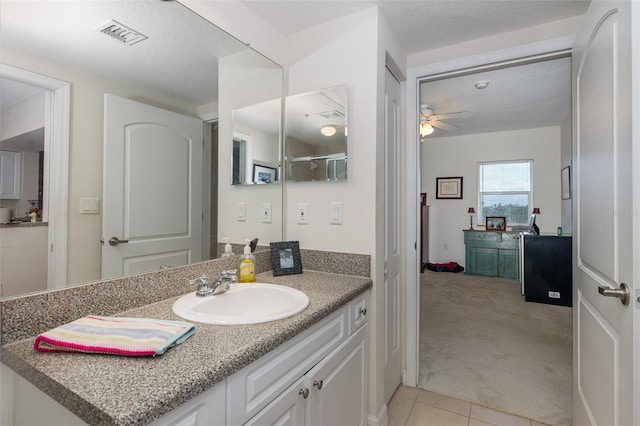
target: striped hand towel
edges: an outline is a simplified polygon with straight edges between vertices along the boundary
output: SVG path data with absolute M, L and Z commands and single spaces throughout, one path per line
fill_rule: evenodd
M 77 352 L 137 356 L 161 355 L 169 348 L 185 341 L 195 332 L 195 326 L 190 323 L 155 319 L 86 316 L 69 323 L 55 328 L 37 336 L 34 343 L 34 349 L 43 352 Z

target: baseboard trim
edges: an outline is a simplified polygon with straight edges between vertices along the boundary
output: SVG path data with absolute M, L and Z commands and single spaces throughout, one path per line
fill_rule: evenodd
M 388 412 L 387 405 L 384 403 L 381 409 L 377 416 L 369 414 L 368 419 L 368 426 L 388 426 L 389 419 L 388 418 Z

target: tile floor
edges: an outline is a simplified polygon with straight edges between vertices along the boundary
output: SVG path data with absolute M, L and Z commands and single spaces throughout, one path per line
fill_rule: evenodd
M 544 426 L 541 423 L 524 418 L 490 409 L 482 406 L 422 389 L 406 387 L 401 385 L 396 391 L 389 404 L 388 410 L 389 426 L 484 426 L 488 425 L 503 426 Z

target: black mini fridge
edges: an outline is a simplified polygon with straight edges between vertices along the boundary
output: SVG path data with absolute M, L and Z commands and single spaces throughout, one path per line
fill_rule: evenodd
M 523 268 L 521 276 L 526 302 L 535 302 L 565 306 L 572 306 L 572 251 L 571 236 L 522 235 L 524 239 L 522 254 L 523 258 Z

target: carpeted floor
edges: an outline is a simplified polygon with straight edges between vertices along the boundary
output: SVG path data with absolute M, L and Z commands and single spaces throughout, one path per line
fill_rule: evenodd
M 420 378 L 419 387 L 552 425 L 570 425 L 572 420 L 572 308 L 528 302 L 520 295 L 520 284 L 514 281 L 500 278 L 470 276 L 461 273 L 433 272 L 427 270 L 421 275 L 420 350 Z

